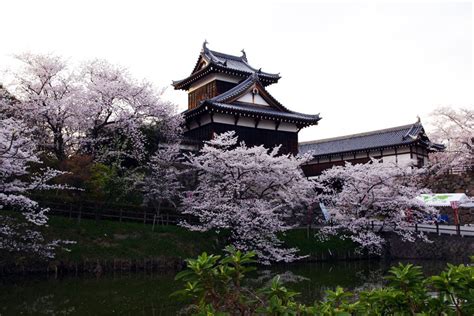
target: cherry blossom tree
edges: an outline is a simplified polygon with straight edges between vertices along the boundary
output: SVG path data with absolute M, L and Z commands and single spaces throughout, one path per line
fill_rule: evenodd
M 143 178 L 137 179 L 135 182 L 136 187 L 144 193 L 145 203 L 152 206 L 156 211 L 152 229 L 154 230 L 155 221 L 160 215 L 162 204 L 167 203 L 176 207 L 180 197 L 180 193 L 185 189 L 180 177 L 190 172 L 182 168 L 181 163 L 182 156 L 179 151 L 179 145 L 175 144 L 160 147 L 147 164 L 145 169 Z
M 286 249 L 281 247 L 282 242 L 277 235 L 293 227 L 288 221 L 310 204 L 312 184 L 303 175 L 300 165 L 308 159 L 307 157 L 294 157 L 290 155 L 278 155 L 279 147 L 268 149 L 262 146 L 248 147 L 243 143 L 239 144 L 234 132 L 226 132 L 205 143 L 198 155 L 189 155 L 187 164 L 197 173 L 197 186 L 195 190 L 186 192 L 180 209 L 182 213 L 191 215 L 197 219 L 198 223 L 185 222 L 181 224 L 194 231 L 223 230 L 230 230 L 232 244 L 239 250 L 254 250 L 262 263 L 268 264 L 272 261 L 292 261 L 298 258 L 296 248 Z
M 181 119 L 176 114 L 176 106 L 161 99 L 162 91 L 158 91 L 147 81 L 138 81 L 132 78 L 125 68 L 115 66 L 103 60 L 93 60 L 82 67 L 81 76 L 85 90 L 83 96 L 83 107 L 88 110 L 83 122 L 85 136 L 83 143 L 88 151 L 97 156 L 107 157 L 124 155 L 139 160 L 144 159 L 145 143 L 144 126 L 151 127 L 160 133 L 161 140 L 165 142 L 173 142 L 179 139 Z
M 13 118 L 2 117 L 0 121 L 0 251 L 30 253 L 50 258 L 54 256 L 54 249 L 64 242 L 57 240 L 47 242 L 37 227 L 46 226 L 48 219 L 46 215 L 47 209 L 42 208 L 27 195 L 32 191 L 63 188 L 59 185 L 48 184 L 48 181 L 63 173 L 56 170 L 45 168 L 35 172 L 31 171 L 33 165 L 41 165 L 37 155 L 37 145 L 32 139 L 33 131 L 24 123 Z M 14 211 L 22 214 L 16 217 Z
M 98 160 L 112 157 L 119 158 L 128 157 L 139 161 L 144 158 L 146 141 L 143 129 L 153 130 L 161 141 L 173 142 L 180 138 L 181 117 L 177 113 L 174 105 L 162 99 L 163 91 L 155 88 L 148 81 L 139 81 L 131 77 L 127 70 L 102 60 L 96 60 L 85 63 L 79 68 L 70 66 L 65 60 L 58 56 L 26 53 L 16 56 L 23 66 L 14 73 L 16 79 L 11 85 L 19 104 L 14 107 L 15 116 L 21 119 L 31 128 L 35 127 L 35 139 L 41 148 L 50 150 L 60 162 L 77 153 L 91 154 Z
M 15 56 L 22 64 L 22 68 L 15 73 L 14 92 L 19 101 L 15 106 L 16 117 L 20 118 L 31 128 L 35 128 L 35 138 L 41 148 L 50 150 L 58 160 L 63 160 L 77 148 L 77 142 L 76 138 L 79 133 L 82 109 L 79 96 L 80 90 L 77 85 L 77 80 L 65 61 L 60 56 L 25 53 Z
M 424 234 L 410 230 L 408 226 L 418 223 L 433 222 L 438 212 L 415 197 L 428 192 L 423 187 L 423 175 L 427 170 L 404 166 L 400 166 L 394 163 L 383 162 L 374 159 L 370 162 L 365 164 L 353 164 L 347 163 L 343 166 L 336 166 L 323 172 L 321 176 L 317 178 L 316 184 L 321 191 L 319 198 L 327 207 L 331 216 L 332 224 L 324 227 L 320 232 L 321 236 L 338 235 L 344 238 L 348 238 L 360 245 L 362 249 L 366 249 L 371 253 L 380 253 L 384 243 L 384 238 L 380 233 L 387 230 L 396 233 L 405 241 L 414 241 L 417 236 L 426 241 Z
M 453 169 L 463 171 L 473 168 L 474 158 L 474 110 L 467 108 L 456 109 L 449 107 L 439 107 L 431 113 L 433 129 L 429 137 L 434 141 L 442 143 L 447 147 L 443 152 L 430 154 L 431 168 L 441 173 L 449 171 Z

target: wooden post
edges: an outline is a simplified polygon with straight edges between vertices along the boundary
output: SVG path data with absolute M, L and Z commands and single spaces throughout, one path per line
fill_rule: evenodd
M 439 224 L 437 220 L 435 223 L 436 227 L 436 231 L 437 235 L 440 235 L 439 228 Z
M 82 211 L 83 205 L 81 201 L 79 208 L 78 220 L 78 224 L 80 224 L 81 220 Z
M 94 213 L 96 222 L 100 221 L 99 220 L 99 209 L 96 207 L 98 206 L 94 207 Z M 104 203 L 101 203 L 101 211 L 103 211 L 104 207 Z
M 418 232 L 418 226 L 416 222 L 415 225 L 415 232 Z
M 119 213 L 119 222 L 122 222 L 122 211 L 123 213 L 122 208 L 120 208 Z

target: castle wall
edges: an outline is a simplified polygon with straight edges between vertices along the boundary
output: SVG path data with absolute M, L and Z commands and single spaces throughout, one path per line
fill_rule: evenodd
M 228 131 L 234 130 L 238 136 L 240 141 L 244 141 L 249 146 L 263 145 L 267 148 L 271 148 L 278 145 L 282 144 L 280 152 L 285 154 L 287 153 L 298 154 L 298 136 L 296 132 L 292 132 L 259 128 L 237 125 L 221 123 L 214 122 L 186 132 L 183 135 L 192 139 L 201 140 L 211 140 L 214 134 L 219 134 Z

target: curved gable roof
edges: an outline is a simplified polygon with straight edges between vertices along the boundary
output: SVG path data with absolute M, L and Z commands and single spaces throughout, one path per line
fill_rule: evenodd
M 305 114 L 291 111 L 282 105 L 268 93 L 260 82 L 258 74 L 254 73 L 236 86 L 229 90 L 217 96 L 207 100 L 203 100 L 196 108 L 183 112 L 184 117 L 192 117 L 198 115 L 207 110 L 231 114 L 240 114 L 245 116 L 258 117 L 265 119 L 271 119 L 298 124 L 304 126 L 315 125 L 321 119 L 319 114 L 313 115 Z M 256 88 L 264 99 L 269 103 L 269 106 L 264 106 L 251 103 L 243 102 L 236 100 L 254 88 Z
M 251 66 L 248 62 L 245 52 L 242 50 L 242 56 L 235 56 L 211 50 L 207 47 L 207 42 L 203 42 L 203 47 L 196 63 L 190 75 L 184 79 L 171 82 L 175 89 L 188 89 L 191 84 L 205 75 L 211 72 L 218 72 L 231 74 L 240 77 L 245 78 L 252 74 L 257 73 L 262 80 L 262 84 L 267 85 L 278 82 L 277 81 L 282 77 L 278 74 L 264 72 L 260 69 L 257 69 Z
M 432 143 L 428 139 L 420 122 L 415 122 L 417 123 L 379 130 L 363 133 L 344 136 L 307 142 L 303 142 L 299 144 L 299 153 L 311 153 L 315 156 L 327 156 L 350 152 L 364 151 L 372 149 L 384 148 L 408 145 L 418 142 L 423 143 L 430 150 L 442 150 L 444 146 Z

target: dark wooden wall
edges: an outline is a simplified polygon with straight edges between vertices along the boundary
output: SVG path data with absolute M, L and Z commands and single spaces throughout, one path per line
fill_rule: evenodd
M 214 134 L 219 134 L 227 131 L 234 130 L 238 136 L 240 141 L 244 141 L 248 146 L 263 145 L 267 148 L 271 148 L 277 145 L 282 145 L 280 152 L 284 154 L 291 153 L 296 155 L 298 152 L 298 136 L 296 132 L 289 132 L 261 129 L 231 125 L 219 123 L 211 123 L 184 133 L 184 136 L 194 139 L 201 140 L 210 140 Z
M 357 159 L 350 159 L 342 161 L 334 161 L 330 162 L 318 163 L 314 161 L 310 162 L 307 164 L 302 166 L 302 168 L 304 173 L 307 177 L 320 175 L 324 170 L 332 168 L 334 166 L 340 166 L 344 165 L 347 161 L 353 164 L 364 164 L 370 161 L 370 158 L 361 158 Z
M 200 101 L 212 98 L 225 92 L 236 86 L 236 83 L 227 82 L 218 80 L 214 80 L 199 88 L 193 91 L 188 94 L 188 109 L 192 109 L 199 105 Z

